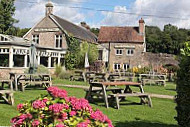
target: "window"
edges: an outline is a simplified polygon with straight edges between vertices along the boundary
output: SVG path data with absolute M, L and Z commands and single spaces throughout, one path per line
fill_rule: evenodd
M 39 44 L 39 35 L 32 35 L 32 39 L 34 43 L 35 41 L 35 43 Z
M 128 70 L 130 67 L 130 65 L 126 63 L 124 64 L 123 65 L 123 70 Z
M 48 57 L 40 57 L 40 64 L 46 67 L 48 67 Z
M 58 63 L 58 58 L 54 57 L 51 57 L 51 67 L 55 67 Z
M 126 52 L 127 55 L 133 55 L 134 53 L 134 49 L 127 49 Z
M 123 54 L 123 50 L 121 49 L 116 49 L 116 55 L 122 55 Z
M 9 54 L 0 54 L 0 67 L 8 67 L 9 65 Z
M 121 65 L 117 63 L 115 63 L 114 66 L 114 70 L 119 70 L 121 67 Z
M 13 67 L 24 67 L 24 55 L 13 55 L 13 60 L 14 64 Z
M 58 48 L 62 48 L 62 38 L 63 40 L 62 35 L 55 35 L 55 47 Z
M 98 53 L 99 51 L 98 56 L 98 60 L 103 60 L 103 50 L 99 50 Z

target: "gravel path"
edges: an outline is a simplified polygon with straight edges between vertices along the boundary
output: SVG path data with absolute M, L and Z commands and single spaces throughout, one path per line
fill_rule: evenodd
M 152 97 L 159 98 L 168 99 L 172 99 L 173 101 L 175 97 L 170 95 L 162 95 L 158 94 L 146 93 L 148 94 Z M 66 85 L 60 84 L 56 84 L 56 86 L 63 86 L 73 88 L 77 88 L 86 89 L 90 88 L 88 86 L 74 85 Z

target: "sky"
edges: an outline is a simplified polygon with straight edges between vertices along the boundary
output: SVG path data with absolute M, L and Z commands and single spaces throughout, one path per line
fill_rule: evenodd
M 180 28 L 185 28 L 190 29 L 190 0 L 51 0 L 54 6 L 54 14 L 74 23 L 78 24 L 84 20 L 90 27 L 111 26 L 138 26 L 138 20 L 142 17 L 145 21 L 146 25 L 153 26 L 157 26 L 163 29 L 164 25 L 169 24 L 169 23 L 177 26 Z M 15 3 L 16 9 L 14 17 L 20 21 L 15 25 L 22 28 L 29 28 L 33 26 L 45 16 L 45 5 L 49 0 L 16 0 Z

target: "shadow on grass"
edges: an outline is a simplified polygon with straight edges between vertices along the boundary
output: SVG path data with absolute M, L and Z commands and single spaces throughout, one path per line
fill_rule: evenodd
M 172 91 L 176 91 L 176 89 L 167 89 L 165 90 Z
M 138 120 L 140 121 L 133 121 L 119 122 L 115 124 L 115 127 L 177 127 L 177 125 L 172 124 L 168 124 L 157 122 L 144 121 Z

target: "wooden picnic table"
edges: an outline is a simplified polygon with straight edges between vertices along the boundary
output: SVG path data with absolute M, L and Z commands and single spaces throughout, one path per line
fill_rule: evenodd
M 105 103 L 106 108 L 110 107 L 109 106 L 108 102 L 107 87 L 110 86 L 125 86 L 125 88 L 123 94 L 127 93 L 131 93 L 132 94 L 133 92 L 131 88 L 129 87 L 132 86 L 139 87 L 141 93 L 144 93 L 143 87 L 141 83 L 133 82 L 125 82 L 121 81 L 119 82 L 91 82 L 90 85 L 87 95 L 86 99 L 87 97 L 87 99 L 91 98 L 91 97 L 93 94 L 93 88 L 95 88 L 99 87 L 103 94 L 103 98 Z M 121 92 L 120 93 L 121 95 Z
M 46 83 L 50 85 L 50 87 L 52 83 L 51 76 L 50 74 L 46 74 L 38 73 L 33 74 L 25 73 L 10 73 L 10 79 L 13 80 L 16 92 L 18 89 L 18 85 L 21 85 L 19 84 L 24 85 L 22 84 L 26 85 L 24 86 L 25 88 L 27 84 L 36 84 L 43 83 L 47 84 Z
M 165 86 L 166 79 L 166 75 L 162 75 L 150 74 L 139 74 L 138 80 L 140 83 L 141 81 L 144 86 L 146 83 L 151 83 L 149 84 L 154 83 L 162 83 L 163 86 Z
M 12 80 L 8 79 L 0 79 L 1 87 L 3 89 L 4 89 L 4 85 L 7 84 L 12 91 L 13 89 L 13 85 Z
M 83 70 L 76 70 L 75 72 L 74 70 L 74 75 L 71 76 L 70 79 L 72 82 L 73 80 L 80 81 L 81 80 L 86 82 L 86 78 L 85 73 Z

